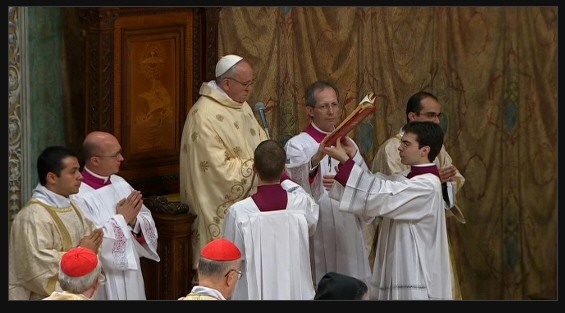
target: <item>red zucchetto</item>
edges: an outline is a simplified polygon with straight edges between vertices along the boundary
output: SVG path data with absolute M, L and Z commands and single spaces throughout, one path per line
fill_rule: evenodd
M 201 255 L 202 257 L 210 260 L 219 261 L 233 261 L 241 258 L 241 253 L 239 249 L 235 244 L 228 240 L 224 239 L 214 239 L 202 248 Z
M 61 261 L 61 270 L 67 275 L 73 277 L 80 277 L 92 272 L 96 268 L 98 264 L 98 258 L 96 254 L 91 250 L 87 248 L 82 247 L 78 247 L 69 250 L 62 256 Z

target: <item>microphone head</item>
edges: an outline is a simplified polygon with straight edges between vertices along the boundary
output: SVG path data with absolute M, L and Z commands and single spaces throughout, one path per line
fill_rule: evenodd
M 259 102 L 255 105 L 255 109 L 258 110 L 265 110 L 265 104 L 261 102 Z

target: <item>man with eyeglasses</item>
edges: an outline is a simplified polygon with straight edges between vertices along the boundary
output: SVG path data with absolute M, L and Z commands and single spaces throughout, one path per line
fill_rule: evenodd
M 55 291 L 49 296 L 42 300 L 91 300 L 99 288 L 105 282 L 105 277 L 102 271 L 102 267 L 97 255 L 89 249 L 81 247 L 77 247 L 70 250 L 63 254 L 59 266 L 58 280 L 63 291 Z
M 60 146 L 52 146 L 44 149 L 37 159 L 37 171 L 39 182 L 28 202 L 16 215 L 11 226 L 8 251 L 9 263 L 9 300 L 38 300 L 48 296 L 54 291 L 62 291 L 61 286 L 58 281 L 59 264 L 63 253 L 77 246 L 89 249 L 97 253 L 103 240 L 103 229 L 95 229 L 95 225 L 86 219 L 80 207 L 69 196 L 78 192 L 82 179 L 77 153 L 71 149 Z
M 339 201 L 339 210 L 356 215 L 364 220 L 379 219 L 377 247 L 372 276 L 369 282 L 370 300 L 453 300 L 453 279 L 449 251 L 444 203 L 440 175 L 437 165 L 432 163 L 442 148 L 444 135 L 440 124 L 428 121 L 411 121 L 404 126 L 404 131 L 397 152 L 403 164 L 408 165 L 409 169 L 399 174 L 387 176 L 380 173 L 375 174 L 357 165 L 351 158 L 359 150 L 344 138 L 340 138 L 335 146 L 324 147 L 324 152 L 340 161 L 339 170 L 335 177 L 335 182 L 330 192 L 330 197 Z
M 192 227 L 193 249 L 193 261 L 192 268 L 196 270 L 196 262 L 202 247 L 214 239 L 222 238 L 224 218 L 227 210 L 232 204 L 249 196 L 250 192 L 258 185 L 252 169 L 254 150 L 261 141 L 268 139 L 265 130 L 261 127 L 247 101 L 254 86 L 254 72 L 250 62 L 241 56 L 231 54 L 222 57 L 216 64 L 215 79 L 203 83 L 199 91 L 200 96 L 189 112 L 182 132 L 179 163 L 180 201 L 189 205 L 190 212 L 197 215 Z M 196 281 L 198 275 L 194 275 Z
M 353 215 L 338 211 L 338 201 L 329 198 L 327 190 L 332 187 L 338 161 L 325 154 L 321 143 L 325 137 L 333 131 L 340 121 L 343 108 L 339 101 L 339 95 L 338 90 L 333 83 L 326 81 L 316 81 L 306 89 L 306 111 L 311 119 L 310 125 L 302 132 L 288 140 L 285 146 L 287 157 L 287 168 L 290 177 L 300 185 L 319 202 L 319 218 L 316 231 L 311 238 L 310 251 L 311 255 L 314 284 L 318 283 L 327 272 L 336 272 L 351 276 L 364 281 L 369 278 L 371 274 L 368 256 L 359 219 Z M 354 161 L 363 168 L 368 169 L 362 155 L 359 153 L 354 156 Z M 352 139 L 348 138 L 356 146 Z
M 190 293 L 183 297 L 181 297 L 177 300 L 230 300 L 235 288 L 239 281 L 242 275 L 243 263 L 242 254 L 238 247 L 231 241 L 222 238 L 210 241 L 202 250 L 197 265 L 199 283 L 191 289 Z
M 82 172 L 83 178 L 79 193 L 72 197 L 83 209 L 85 217 L 104 230 L 104 239 L 101 247 L 100 258 L 108 283 L 96 294 L 96 300 L 146 300 L 140 257 L 144 257 L 159 262 L 160 258 L 157 252 L 158 233 L 150 210 L 144 205 L 141 192 L 135 189 L 122 177 L 117 174 L 124 159 L 121 146 L 117 138 L 108 132 L 94 131 L 87 135 L 83 142 L 83 151 L 85 162 Z
M 440 151 L 434 162 L 438 168 L 441 180 L 444 184 L 446 203 L 447 217 L 454 216 L 460 223 L 465 223 L 464 217 L 461 211 L 456 204 L 455 195 L 463 186 L 465 179 L 452 163 L 452 159 L 445 149 L 443 144 Z M 385 141 L 379 148 L 372 162 L 372 172 L 375 173 L 379 172 L 388 175 L 401 173 L 410 167 L 402 163 L 398 151 L 404 131 L 401 129 L 399 133 Z M 441 107 L 438 98 L 429 92 L 421 91 L 411 96 L 408 101 L 406 107 L 406 114 L 407 122 L 414 121 L 430 121 L 439 124 L 442 116 Z M 364 225 L 365 239 L 371 252 L 370 255 L 371 261 L 374 256 L 376 241 L 374 237 L 377 233 L 376 228 L 376 224 Z M 461 296 L 454 259 L 454 254 L 452 249 L 450 249 L 454 273 L 454 299 L 461 299 Z

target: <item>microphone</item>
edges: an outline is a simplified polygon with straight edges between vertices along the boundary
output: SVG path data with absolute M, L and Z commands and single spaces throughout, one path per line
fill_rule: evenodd
M 268 139 L 270 139 L 270 137 L 268 129 L 268 125 L 265 112 L 265 104 L 261 102 L 258 102 L 255 106 L 255 108 L 258 112 L 260 116 L 261 122 L 264 128 Z

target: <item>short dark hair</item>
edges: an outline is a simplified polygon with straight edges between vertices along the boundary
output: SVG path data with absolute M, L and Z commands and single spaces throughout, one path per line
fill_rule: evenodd
M 61 172 L 64 168 L 63 160 L 70 156 L 78 158 L 77 153 L 73 150 L 69 148 L 61 146 L 51 146 L 44 149 L 39 156 L 37 160 L 37 171 L 39 180 L 41 185 L 45 186 L 47 181 L 47 174 L 51 172 L 55 173 L 59 178 Z
M 335 272 L 328 272 L 319 281 L 315 295 L 313 300 L 361 300 L 368 291 L 368 287 L 365 282 L 357 278 L 347 275 Z
M 270 139 L 262 142 L 258 145 L 254 152 L 254 163 L 258 174 L 261 179 L 269 181 L 280 179 L 285 167 L 286 157 L 286 153 L 282 145 L 274 140 Z
M 438 98 L 434 95 L 428 92 L 424 91 L 420 91 L 411 96 L 408 101 L 406 107 L 406 114 L 407 122 L 409 122 L 410 121 L 408 117 L 409 113 L 412 112 L 418 114 L 422 109 L 421 101 L 424 99 L 428 98 L 432 98 L 433 99 L 439 103 L 439 102 Z
M 318 90 L 322 90 L 328 88 L 332 88 L 335 92 L 337 98 L 339 102 L 339 92 L 335 84 L 329 81 L 321 80 L 315 82 L 308 86 L 306 90 L 305 101 L 306 99 L 306 105 L 310 106 L 311 107 L 315 107 L 317 98 L 316 100 L 315 92 Z
M 424 146 L 430 146 L 430 151 L 428 157 L 429 161 L 433 162 L 436 157 L 439 153 L 443 145 L 444 133 L 440 125 L 436 123 L 429 121 L 411 121 L 406 124 L 403 128 L 404 133 L 412 133 L 416 135 L 418 143 L 420 148 Z

